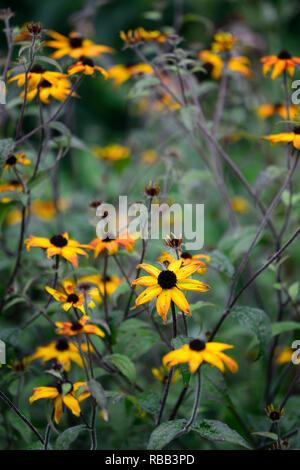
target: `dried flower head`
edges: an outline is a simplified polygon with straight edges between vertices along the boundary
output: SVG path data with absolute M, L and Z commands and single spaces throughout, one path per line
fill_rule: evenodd
M 183 239 L 182 240 L 182 235 L 181 235 L 177 238 L 174 233 L 171 233 L 171 236 L 166 236 L 165 241 L 166 245 L 172 248 L 179 248 L 182 243 Z
M 148 186 L 145 186 L 145 191 L 147 195 L 152 197 L 157 196 L 160 192 L 160 188 L 158 183 L 152 184 L 152 180 L 151 182 L 150 180 Z
M 281 417 L 283 413 L 284 409 L 279 406 L 278 406 L 277 410 L 275 409 L 273 404 L 270 404 L 266 409 L 265 407 L 265 412 L 268 418 L 272 421 L 278 421 Z

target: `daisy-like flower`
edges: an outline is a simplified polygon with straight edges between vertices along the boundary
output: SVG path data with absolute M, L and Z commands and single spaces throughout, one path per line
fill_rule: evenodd
M 22 164 L 22 165 L 26 166 L 31 164 L 31 162 L 28 158 L 27 160 L 25 153 L 19 153 L 15 155 L 13 154 L 9 154 L 6 158 L 5 163 L 4 170 L 11 168 L 18 164 Z
M 53 359 L 56 359 L 64 368 L 68 372 L 71 367 L 71 361 L 74 362 L 81 367 L 83 367 L 81 356 L 77 346 L 63 338 L 57 340 L 52 342 L 45 346 L 41 346 L 37 348 L 34 354 L 27 359 L 30 361 L 41 358 L 43 363 Z M 81 343 L 81 347 L 84 352 L 88 351 L 88 347 L 85 343 Z
M 219 80 L 222 74 L 224 63 L 222 58 L 216 54 L 208 50 L 203 50 L 197 55 L 204 63 L 203 67 L 211 76 L 215 80 Z M 249 67 L 250 60 L 245 56 L 231 57 L 228 62 L 228 69 L 234 72 L 238 72 L 245 77 L 249 78 L 252 74 L 252 73 Z
M 295 149 L 300 150 L 300 126 L 296 126 L 291 132 L 280 133 L 262 137 L 263 139 L 268 140 L 271 144 L 272 145 L 279 143 L 281 144 L 292 143 L 292 145 Z
M 148 186 L 146 186 L 144 187 L 145 191 L 146 194 L 151 197 L 158 196 L 160 192 L 160 187 L 158 183 L 152 183 L 152 181 L 149 181 Z
M 118 287 L 123 281 L 119 277 L 115 276 L 106 275 L 105 282 L 101 275 L 87 275 L 89 276 L 84 276 L 79 279 L 77 286 L 79 290 L 85 288 L 89 289 L 91 288 L 90 284 L 98 286 L 90 292 L 92 297 L 96 302 L 100 304 L 102 303 L 102 299 L 101 294 L 103 297 L 106 289 L 107 295 L 112 296 L 112 295 Z
M 96 238 L 90 242 L 90 248 L 95 249 L 94 256 L 96 259 L 102 251 L 106 250 L 109 255 L 117 254 L 120 246 L 125 248 L 128 252 L 132 253 L 136 244 L 136 237 L 129 234 L 128 230 L 124 230 L 115 238 L 107 236 L 105 239 Z
M 32 67 L 27 75 L 28 83 L 28 89 L 30 90 L 36 88 L 45 80 L 53 85 L 57 83 L 61 78 L 67 78 L 67 75 L 59 72 L 49 71 L 44 69 L 41 65 L 37 64 Z M 25 73 L 21 73 L 9 79 L 7 83 L 10 83 L 17 80 L 18 87 L 23 87 L 25 83 Z
M 166 384 L 168 378 L 168 374 L 170 369 L 170 367 L 161 366 L 160 368 L 152 368 L 151 371 L 153 375 L 157 380 L 163 384 Z M 179 369 L 175 370 L 172 376 L 171 383 L 172 384 L 176 383 L 180 375 L 180 371 L 178 370 Z
M 261 58 L 261 62 L 263 63 L 263 75 L 266 75 L 273 66 L 273 70 L 271 75 L 271 79 L 274 80 L 278 76 L 286 69 L 290 76 L 293 76 L 295 68 L 295 65 L 300 65 L 300 58 L 291 56 L 290 52 L 283 50 L 277 55 L 279 56 L 274 55 L 266 56 Z
M 201 263 L 192 263 L 182 267 L 183 260 L 181 259 L 170 263 L 167 269 L 161 271 L 157 268 L 151 265 L 143 263 L 137 266 L 148 272 L 150 276 L 141 277 L 133 281 L 132 285 L 148 286 L 136 299 L 135 304 L 137 306 L 149 302 L 157 296 L 156 308 L 158 313 L 166 324 L 167 315 L 172 300 L 184 313 L 190 315 L 190 309 L 189 304 L 184 294 L 180 289 L 191 291 L 205 292 L 211 289 L 209 286 L 199 281 L 187 278 L 199 269 Z
M 99 147 L 95 147 L 94 150 L 94 155 L 97 157 L 108 160 L 112 161 L 116 161 L 128 158 L 130 154 L 130 148 L 116 144 L 111 144 L 103 148 Z
M 51 97 L 59 101 L 64 101 L 71 92 L 71 82 L 66 79 L 61 79 L 53 83 L 49 82 L 48 80 L 42 80 L 37 87 L 30 86 L 28 90 L 27 97 L 28 101 L 32 101 L 38 93 L 40 98 L 43 103 L 48 104 Z M 25 93 L 23 91 L 20 96 L 23 98 Z M 71 96 L 77 96 L 73 91 Z
M 83 59 L 72 65 L 68 68 L 68 75 L 72 75 L 74 74 L 83 72 L 84 75 L 95 75 L 97 71 L 102 74 L 102 76 L 106 79 L 109 77 L 108 72 L 103 68 L 94 64 L 93 60 L 89 58 L 83 58 Z
M 71 58 L 78 59 L 81 57 L 94 57 L 102 55 L 104 53 L 114 53 L 113 49 L 107 46 L 95 44 L 92 40 L 82 37 L 79 33 L 75 32 L 69 33 L 68 37 L 62 35 L 54 31 L 48 31 L 48 35 L 54 40 L 47 41 L 44 45 L 58 50 L 50 56 L 55 59 L 58 59 L 66 55 L 70 56 Z
M 239 38 L 235 36 L 228 32 L 219 32 L 214 35 L 214 40 L 212 44 L 212 51 L 217 53 L 222 52 L 227 52 L 232 50 Z
M 142 27 L 140 27 L 134 30 L 128 30 L 126 33 L 123 31 L 120 32 L 120 38 L 125 42 L 128 44 L 135 44 L 142 40 L 147 41 L 152 41 L 160 43 L 164 43 L 168 37 L 168 35 L 164 34 L 157 30 L 147 31 Z
M 241 213 L 245 213 L 249 212 L 249 211 L 250 206 L 248 200 L 241 196 L 236 196 L 232 198 L 231 198 L 230 202 L 232 207 L 235 212 Z
M 42 220 L 49 221 L 54 217 L 57 211 L 56 204 L 52 201 L 46 201 L 37 199 L 35 200 L 34 200 L 31 206 L 31 213 Z M 66 202 L 63 200 L 58 200 L 57 205 L 58 209 L 61 211 L 65 210 L 67 206 Z
M 274 104 L 267 103 L 260 106 L 256 109 L 257 114 L 260 119 L 265 119 L 269 117 L 274 115 L 278 115 L 284 119 L 287 119 L 287 110 L 285 104 L 278 103 Z M 300 112 L 300 107 L 296 105 L 292 104 L 289 107 L 289 115 L 290 119 L 295 119 Z
M 54 289 L 48 286 L 45 287 L 45 290 L 58 301 L 63 303 L 62 307 L 65 311 L 69 311 L 73 307 L 80 310 L 84 314 L 86 313 L 84 304 L 85 302 L 84 294 L 79 292 L 75 289 L 76 283 L 71 279 L 65 279 L 63 282 L 63 288 L 64 292 L 59 290 Z M 95 304 L 92 300 L 88 299 L 87 301 L 90 308 L 94 308 Z M 91 297 L 90 291 L 86 296 Z
M 86 397 L 80 399 L 75 397 L 75 393 L 85 382 L 78 382 L 73 384 L 70 382 L 63 382 L 65 383 L 58 382 L 55 387 L 37 387 L 33 389 L 33 395 L 29 398 L 30 404 L 40 399 L 54 399 L 54 419 L 57 424 L 59 424 L 61 417 L 63 409 L 63 404 L 67 406 L 72 412 L 75 416 L 79 416 L 81 412 L 79 402 Z
M 101 337 L 105 336 L 104 332 L 97 326 L 91 324 L 87 324 L 89 317 L 85 315 L 77 321 L 71 322 L 57 322 L 55 323 L 58 328 L 56 332 L 58 334 L 71 336 L 80 334 L 84 333 L 89 334 L 94 334 Z
M 270 404 L 266 409 L 265 407 L 265 412 L 268 418 L 272 421 L 279 421 L 284 411 L 284 409 L 280 407 L 280 404 L 277 409 L 277 410 L 275 409 L 273 404 Z
M 230 371 L 234 373 L 238 371 L 238 365 L 235 360 L 223 353 L 222 351 L 226 349 L 231 349 L 234 347 L 228 344 L 213 342 L 206 342 L 198 339 L 194 339 L 188 344 L 184 345 L 179 349 L 170 352 L 163 357 L 163 364 L 172 367 L 178 364 L 185 363 L 189 363 L 190 372 L 195 373 L 201 364 L 204 362 L 210 363 L 212 366 L 216 366 L 221 372 L 225 371 L 224 363 Z
M 210 261 L 210 257 L 207 255 L 202 254 L 194 255 L 191 254 L 185 251 L 179 251 L 178 253 L 180 257 L 183 261 L 182 265 L 185 266 L 196 262 L 198 264 L 201 266 L 196 272 L 201 275 L 205 274 L 205 273 L 207 269 L 207 265 Z M 171 263 L 175 261 L 175 259 L 170 253 L 163 251 L 161 255 L 158 259 L 158 261 L 164 264 Z
M 38 247 L 43 248 L 47 250 L 47 259 L 55 255 L 59 255 L 69 261 L 78 269 L 78 262 L 77 255 L 83 255 L 88 257 L 88 254 L 81 248 L 90 248 L 90 245 L 83 245 L 78 242 L 74 240 L 69 239 L 68 233 L 64 233 L 63 235 L 60 234 L 52 236 L 50 239 L 42 237 L 37 237 L 32 235 L 24 242 L 27 248 L 28 253 L 31 247 Z
M 145 63 L 140 63 L 130 66 L 126 66 L 121 64 L 113 66 L 108 70 L 108 74 L 109 78 L 113 80 L 115 86 L 119 86 L 130 79 L 132 76 L 139 75 L 147 75 L 153 73 L 153 68 L 149 65 Z
M 11 181 L 3 183 L 0 183 L 0 193 L 10 191 L 15 191 L 17 190 L 22 191 L 22 186 L 19 182 L 18 180 L 11 180 Z

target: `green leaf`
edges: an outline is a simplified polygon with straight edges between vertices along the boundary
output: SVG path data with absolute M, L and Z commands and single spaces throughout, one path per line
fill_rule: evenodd
M 218 307 L 214 304 L 209 302 L 202 301 L 200 300 L 193 304 L 190 304 L 190 310 L 192 313 L 203 308 L 211 307 L 212 308 L 216 308 Z
M 87 383 L 87 385 L 88 389 L 92 396 L 100 407 L 103 413 L 103 417 L 106 422 L 108 420 L 107 403 L 106 395 L 104 390 L 101 384 L 94 379 L 90 379 Z
M 247 330 L 254 334 L 258 341 L 259 345 L 259 351 L 257 359 L 262 355 L 260 354 L 265 354 L 267 346 L 271 338 L 272 334 L 272 330 L 270 318 L 268 316 L 263 310 L 245 306 L 241 307 L 236 307 L 232 309 L 231 316 L 237 319 L 241 326 L 242 326 Z
M 150 437 L 149 442 L 147 448 L 149 450 L 159 450 L 164 448 L 167 444 L 171 442 L 181 429 L 183 428 L 187 421 L 184 419 L 180 419 L 178 420 L 170 421 L 162 424 L 156 428 L 155 428 Z
M 180 113 L 181 119 L 185 127 L 190 131 L 191 131 L 195 128 L 199 114 L 197 107 L 194 105 L 189 105 L 191 106 L 186 106 L 182 108 L 180 108 Z
M 14 144 L 14 143 L 13 139 L 9 138 L 4 138 L 6 139 L 0 139 L 0 156 L 3 157 L 7 155 L 11 150 Z
M 202 395 L 208 400 L 215 401 L 230 408 L 233 408 L 233 404 L 230 398 L 227 386 L 225 382 L 224 378 L 222 374 L 216 367 L 212 367 L 208 364 L 204 364 L 200 369 L 201 373 Z
M 297 297 L 299 292 L 299 282 L 296 282 L 294 283 L 290 286 L 288 290 L 289 294 L 292 298 L 294 301 Z
M 300 329 L 300 323 L 295 322 L 291 321 L 286 321 L 282 322 L 276 322 L 272 323 L 272 335 L 275 336 L 282 333 L 295 330 L 298 329 Z
M 51 172 L 54 167 L 49 167 L 49 168 L 39 171 L 36 176 L 30 178 L 27 184 L 28 189 L 31 190 L 35 188 L 42 183 L 46 179 L 49 177 Z
M 250 245 L 257 233 L 257 226 L 245 226 L 235 229 L 235 231 L 225 235 L 219 244 L 219 249 L 224 252 L 228 255 L 231 261 L 233 261 L 248 250 Z M 256 244 L 258 243 L 262 235 L 257 238 Z
M 146 392 L 138 393 L 136 396 L 142 409 L 147 413 L 151 415 L 155 418 L 157 418 L 159 413 L 160 407 L 160 396 L 157 394 L 153 392 L 149 391 L 144 391 Z
M 85 425 L 81 424 L 81 425 L 74 426 L 67 429 L 59 435 L 56 441 L 55 448 L 55 449 L 60 450 L 68 450 L 70 446 L 77 438 L 80 432 L 87 429 Z
M 136 319 L 129 319 L 121 324 L 117 332 L 117 344 L 114 352 L 123 353 L 132 359 L 136 359 L 148 351 L 155 344 L 160 340 L 156 332 L 152 331 L 148 324 L 146 322 Z
M 219 421 L 213 420 L 209 420 L 205 419 L 194 423 L 192 430 L 198 433 L 201 437 L 209 440 L 221 442 L 225 442 L 238 445 L 246 448 L 251 450 L 251 448 L 242 436 L 232 429 L 226 424 Z
M 233 278 L 235 270 L 232 264 L 228 258 L 222 252 L 218 250 L 214 250 L 210 255 L 210 260 L 209 265 L 225 275 L 230 278 Z
M 136 372 L 135 367 L 132 361 L 126 356 L 125 355 L 116 353 L 105 357 L 105 360 L 110 362 L 114 364 L 121 372 L 124 376 L 128 378 L 130 382 L 135 383 L 136 381 Z
M 63 73 L 63 71 L 59 63 L 55 60 L 45 56 L 35 56 L 35 60 L 37 61 L 41 61 L 47 63 L 48 63 L 56 67 L 59 71 L 59 72 Z
M 261 432 L 253 432 L 250 434 L 254 435 L 263 436 L 261 437 L 269 438 L 276 441 L 278 440 L 278 438 L 277 434 L 269 432 L 265 432 L 263 431 Z
M 258 197 L 269 184 L 280 176 L 285 175 L 287 171 L 286 168 L 273 165 L 269 165 L 271 166 L 267 166 L 261 173 L 260 172 L 255 183 L 255 190 L 257 197 Z

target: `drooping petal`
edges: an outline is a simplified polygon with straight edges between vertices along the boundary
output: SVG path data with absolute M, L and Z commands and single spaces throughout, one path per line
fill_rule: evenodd
M 235 373 L 238 371 L 238 365 L 236 361 L 230 357 L 225 354 L 221 352 L 219 352 L 218 355 L 219 358 L 223 361 L 230 371 L 230 372 Z
M 45 289 L 50 295 L 54 297 L 54 299 L 58 301 L 63 302 L 67 299 L 67 295 L 66 295 L 59 291 L 48 286 L 46 286 Z
M 210 286 L 200 281 L 192 279 L 182 279 L 184 280 L 177 281 L 177 287 L 184 290 L 193 291 L 206 292 L 210 290 Z
M 55 398 L 58 394 L 56 387 L 38 387 L 33 390 L 35 392 L 34 393 L 30 398 L 29 400 L 30 402 L 31 403 L 37 400 L 45 398 Z
M 62 396 L 60 395 L 58 395 L 54 402 L 54 419 L 57 424 L 59 424 L 61 418 L 63 405 Z
M 160 294 L 157 299 L 156 306 L 157 311 L 159 316 L 163 319 L 164 323 L 166 323 L 167 315 L 168 312 L 170 307 L 171 299 L 171 295 L 170 290 L 162 290 Z
M 162 289 L 160 286 L 151 286 L 146 289 L 137 297 L 136 302 L 135 300 L 136 305 L 140 305 L 150 301 L 155 297 L 161 293 Z
M 189 314 L 190 314 L 190 309 L 189 304 L 183 292 L 181 291 L 176 287 L 170 289 L 171 296 L 173 301 L 184 313 Z
M 70 393 L 67 394 L 63 396 L 63 401 L 66 406 L 70 409 L 75 416 L 79 416 L 81 412 L 80 406 L 78 400 Z
M 161 271 L 157 268 L 151 265 L 144 263 L 137 265 L 138 268 L 141 268 L 156 278 L 158 277 Z
M 176 276 L 178 280 L 186 279 L 186 278 L 190 276 L 194 273 L 200 268 L 202 263 L 200 262 L 196 262 L 182 267 L 176 272 Z
M 157 285 L 157 278 L 156 278 L 153 276 L 144 276 L 137 279 L 132 282 L 132 285 L 152 286 Z

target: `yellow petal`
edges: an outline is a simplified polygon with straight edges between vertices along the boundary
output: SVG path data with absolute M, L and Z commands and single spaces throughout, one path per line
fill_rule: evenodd
M 161 293 L 162 289 L 160 286 L 151 286 L 146 289 L 137 297 L 136 302 L 135 300 L 136 305 L 140 305 L 150 301 L 155 297 Z
M 164 323 L 166 323 L 167 314 L 170 307 L 171 297 L 171 295 L 170 290 L 162 290 L 160 294 L 158 295 L 156 304 L 156 308 L 159 316 L 163 319 Z
M 189 314 L 190 314 L 190 309 L 189 304 L 183 292 L 181 291 L 176 287 L 170 289 L 171 296 L 173 301 L 184 313 Z
M 78 401 L 74 396 L 69 393 L 64 396 L 63 397 L 63 401 L 67 407 L 71 410 L 74 415 L 79 416 L 81 412 L 80 406 Z
M 206 292 L 210 290 L 210 286 L 200 281 L 192 279 L 185 279 L 183 280 L 177 281 L 177 287 L 184 290 Z
M 158 277 L 161 271 L 157 268 L 151 265 L 144 263 L 137 265 L 138 268 L 141 268 L 156 278 Z

